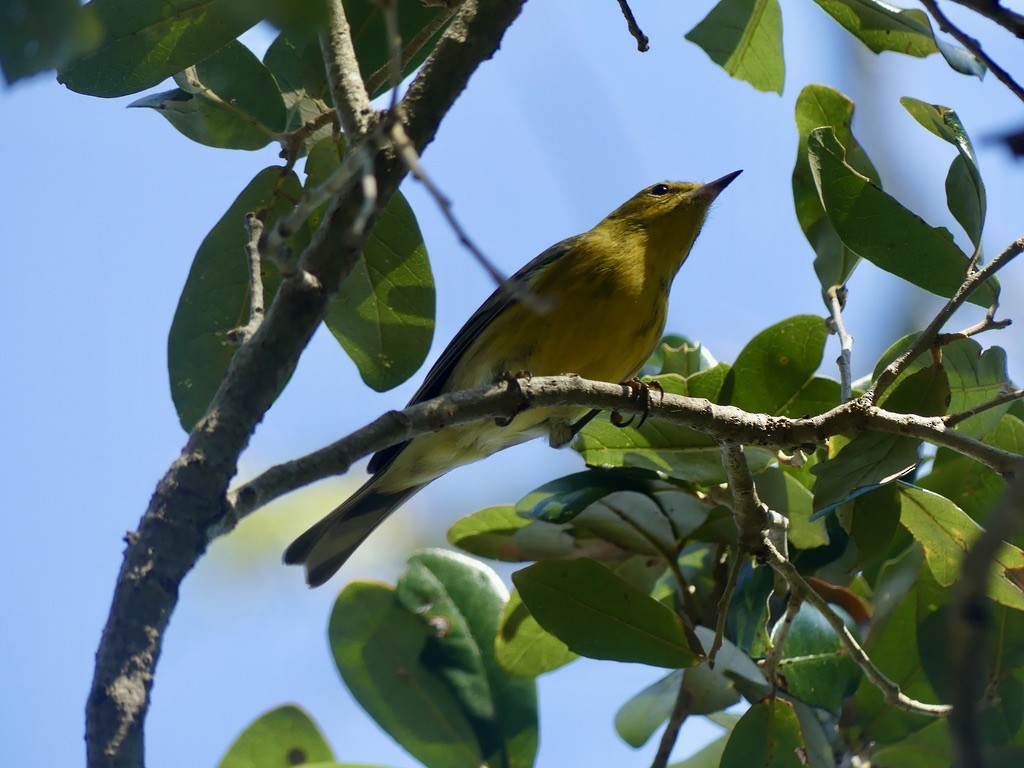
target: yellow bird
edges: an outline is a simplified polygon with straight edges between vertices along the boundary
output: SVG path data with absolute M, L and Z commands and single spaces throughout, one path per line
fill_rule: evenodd
M 736 171 L 708 184 L 663 181 L 643 189 L 585 233 L 563 240 L 540 254 L 509 280 L 538 299 L 539 311 L 518 299 L 516 291 L 500 286 L 469 319 L 435 363 L 409 405 L 447 393 L 489 383 L 507 372 L 527 371 L 535 376 L 574 373 L 589 379 L 618 382 L 634 378 L 654 350 L 664 331 L 670 285 L 700 232 L 713 200 L 741 171 Z M 428 483 L 452 469 L 542 435 L 551 435 L 553 443 L 563 443 L 573 433 L 568 424 L 586 409 L 532 409 L 516 416 L 506 427 L 483 421 L 422 436 L 376 453 L 369 463 L 370 479 L 345 502 L 295 540 L 283 554 L 286 564 L 304 563 L 309 586 L 324 584 L 384 519 Z

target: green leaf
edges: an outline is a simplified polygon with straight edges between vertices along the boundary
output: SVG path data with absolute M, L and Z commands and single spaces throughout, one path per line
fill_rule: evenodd
M 861 564 L 865 565 L 878 561 L 887 555 L 899 527 L 900 507 L 898 492 L 895 485 L 885 485 L 877 489 L 856 498 L 853 503 L 847 528 L 858 549 Z
M 736 590 L 730 603 L 727 618 L 727 635 L 743 651 L 755 657 L 768 647 L 768 636 L 767 623 L 769 615 L 769 607 L 768 602 L 774 590 L 774 580 L 770 568 L 754 568 L 748 564 L 744 564 L 740 572 Z
M 996 346 L 984 351 L 979 343 L 972 338 L 958 340 L 942 348 L 942 364 L 949 376 L 950 394 L 949 413 L 957 413 L 986 402 L 999 395 L 1010 385 L 1007 373 L 1006 351 Z M 957 431 L 981 439 L 993 430 L 1011 406 L 1007 404 L 989 409 L 958 424 Z
M 838 635 L 816 608 L 805 603 L 794 618 L 783 644 L 782 658 L 777 669 L 784 678 L 787 693 L 811 706 L 823 708 L 838 716 L 844 700 L 854 693 L 862 674 L 860 668 L 848 655 Z
M 325 113 L 330 113 L 332 100 L 320 46 L 315 30 L 298 30 L 290 29 L 281 33 L 271 44 L 264 55 L 264 64 L 274 77 L 280 90 L 287 113 L 286 132 L 293 132 L 317 119 Z M 329 121 L 303 142 L 306 151 L 333 133 L 333 124 Z
M 933 766 L 951 764 L 953 756 L 951 742 L 946 721 L 941 719 L 933 721 L 928 725 L 896 743 L 882 745 L 871 751 L 871 765 L 880 768 L 933 768 Z
M 565 643 L 543 629 L 522 601 L 517 590 L 513 590 L 503 611 L 495 641 L 495 657 L 499 665 L 511 675 L 519 677 L 534 677 L 561 667 L 577 658 L 577 654 L 569 650 Z
M 799 138 L 797 157 L 792 177 L 793 196 L 798 220 L 804 233 L 816 254 L 814 269 L 824 291 L 833 286 L 845 284 L 861 258 L 843 243 L 826 215 L 816 188 L 808 157 L 808 138 L 814 129 L 824 126 L 832 126 L 840 143 L 847 148 L 847 163 L 881 188 L 879 175 L 865 152 L 853 135 L 851 126 L 854 110 L 854 103 L 843 94 L 824 85 L 812 84 L 802 90 L 796 101 L 795 115 Z
M 827 461 L 814 466 L 811 471 L 817 478 L 814 490 L 814 510 L 822 513 L 857 495 L 894 481 L 917 463 L 920 440 L 913 438 L 882 433 L 867 432 L 858 435 Z M 915 373 L 903 380 L 880 404 L 884 407 L 897 413 L 913 413 L 923 415 L 939 415 L 945 412 L 949 396 L 948 377 L 942 367 L 934 366 Z
M 1006 489 L 1006 484 L 999 474 L 985 465 L 949 449 L 939 448 L 936 454 L 931 472 L 914 483 L 949 499 L 973 519 L 983 525 Z M 1015 418 L 1007 414 L 1006 419 Z
M 247 323 L 249 308 L 249 271 L 244 248 L 248 238 L 244 225 L 246 212 L 257 212 L 264 221 L 272 221 L 288 210 L 301 191 L 297 177 L 291 171 L 283 175 L 280 167 L 272 166 L 259 172 L 240 194 L 202 242 L 196 254 L 177 307 L 168 338 L 168 365 L 172 397 L 183 429 L 189 431 L 206 411 L 226 372 L 236 348 L 227 341 L 227 332 Z M 281 280 L 274 265 L 266 261 L 262 264 L 265 301 L 269 305 Z
M 316 725 L 306 712 L 295 706 L 287 705 L 269 711 L 250 724 L 232 745 L 219 764 L 219 768 L 284 768 L 300 764 L 330 761 L 334 759 L 331 749 Z
M 721 0 L 701 22 L 686 34 L 686 39 L 702 48 L 712 60 L 733 77 L 746 81 L 760 91 L 771 91 L 781 94 L 784 82 L 785 68 L 782 49 L 782 18 L 778 0 Z
M 543 628 L 560 639 L 575 653 L 593 658 L 635 662 L 672 668 L 689 667 L 699 661 L 689 644 L 681 621 L 671 610 L 618 577 L 602 564 L 588 559 L 539 562 L 512 575 L 512 579 L 529 610 Z
M 981 534 L 981 527 L 951 501 L 930 491 L 900 483 L 901 522 L 922 545 L 929 570 L 941 586 L 949 587 L 958 579 L 963 555 Z M 1024 570 L 1024 551 L 1005 543 L 994 559 L 993 574 L 989 582 L 988 595 L 999 604 L 1024 611 L 1024 592 L 1019 574 Z
M 805 762 L 801 757 L 805 752 L 804 741 L 798 719 L 792 704 L 781 699 L 772 699 L 751 706 L 743 715 L 732 731 L 721 760 L 720 768 L 805 768 Z
M 811 315 L 799 315 L 782 321 L 760 332 L 741 350 L 727 376 L 724 390 L 731 393 L 730 403 L 749 412 L 799 417 L 807 414 L 802 409 L 807 399 L 808 390 L 817 391 L 814 373 L 820 365 L 828 332 L 823 318 Z M 836 398 L 829 406 L 838 405 L 838 388 Z
M 844 148 L 830 127 L 813 130 L 808 140 L 810 163 L 816 186 L 831 223 L 846 246 L 879 267 L 937 295 L 948 297 L 953 295 L 963 282 L 968 264 L 966 255 L 956 246 L 949 232 L 941 228 L 933 228 L 886 193 L 846 162 Z M 993 283 L 989 281 L 974 292 L 968 301 L 986 307 L 991 304 L 994 298 Z
M 680 685 L 685 686 L 687 699 L 687 716 L 716 713 L 738 702 L 739 698 L 734 680 L 742 681 L 759 696 L 767 692 L 768 688 L 765 678 L 754 662 L 726 638 L 716 658 L 716 665 L 713 671 L 704 663 L 682 670 L 676 670 L 643 690 L 626 702 L 615 715 L 615 727 L 621 738 L 633 747 L 641 747 L 669 717 L 679 692 Z M 706 650 L 710 648 L 714 638 L 714 631 L 704 627 L 696 627 L 696 632 Z
M 869 656 L 886 676 L 898 685 L 907 696 L 926 703 L 938 703 L 936 695 L 923 670 L 918 643 L 918 593 L 921 585 L 916 584 L 892 603 L 893 607 L 887 620 L 880 625 L 876 616 L 864 647 Z M 866 738 L 885 744 L 899 743 L 909 735 L 934 721 L 926 716 L 910 714 L 893 707 L 886 703 L 880 690 L 865 677 L 856 691 L 854 700 L 857 724 Z
M 755 485 L 759 496 L 771 509 L 786 516 L 790 522 L 788 534 L 789 541 L 797 548 L 806 549 L 827 545 L 829 540 L 824 519 L 809 521 L 812 512 L 813 498 L 811 492 L 792 476 L 777 468 L 768 468 L 755 478 Z
M 672 373 L 686 377 L 717 366 L 717 361 L 703 345 L 684 336 L 669 334 L 663 338 L 646 364 L 642 375 L 668 374 Z
M 711 438 L 697 431 L 651 419 L 640 428 L 617 428 L 604 419 L 595 419 L 582 430 L 572 447 L 580 452 L 588 465 L 600 467 L 617 467 L 628 466 L 663 472 L 677 479 L 705 484 L 721 483 L 726 480 L 718 444 Z M 685 379 L 676 375 L 654 377 L 666 393 L 716 399 L 726 367 L 720 365 Z M 757 472 L 774 462 L 774 456 L 767 450 L 751 447 L 746 452 L 752 471 Z
M 385 391 L 403 382 L 419 369 L 429 351 L 434 329 L 435 295 L 433 278 L 425 246 L 414 213 L 402 194 L 396 191 L 381 214 L 361 256 L 331 302 L 324 323 L 355 363 L 364 382 L 376 391 Z
M 26 0 L 0 0 L 0 61 L 5 81 L 9 84 L 43 71 L 62 66 L 73 57 L 86 54 L 99 43 L 102 32 L 91 7 L 83 8 L 77 0 L 51 0 L 30 2 Z
M 496 506 L 484 509 L 460 519 L 448 529 L 447 538 L 449 543 L 477 556 L 516 563 L 524 559 L 513 542 L 514 533 L 531 522 L 517 514 L 513 506 Z
M 178 130 L 193 141 L 213 147 L 247 150 L 260 149 L 286 129 L 285 106 L 277 84 L 267 68 L 242 44 L 232 41 L 207 59 L 174 78 L 181 87 L 172 91 L 151 95 L 132 102 L 128 107 L 148 107 L 157 110 Z
M 514 507 L 520 516 L 556 523 L 568 522 L 593 503 L 603 497 L 621 490 L 632 490 L 645 492 L 658 477 L 654 473 L 626 468 L 622 469 L 590 469 L 554 480 L 539 487 L 522 498 Z
M 441 3 L 433 4 L 415 0 L 398 0 L 397 9 L 399 33 L 403 43 L 403 60 L 407 61 L 402 74 L 408 74 L 421 64 L 446 27 L 452 13 Z M 356 54 L 364 80 L 368 80 L 380 69 L 386 74 L 390 59 L 385 23 L 380 4 L 374 0 L 344 0 L 344 7 L 351 30 Z M 391 78 L 387 77 L 382 85 L 370 95 L 374 97 L 386 91 L 391 85 Z
M 429 768 L 478 768 L 485 760 L 476 734 L 461 703 L 444 678 L 423 662 L 423 656 L 432 638 L 436 640 L 437 632 L 399 603 L 393 589 L 379 583 L 356 581 L 348 584 L 339 596 L 330 619 L 328 637 L 338 670 L 352 694 L 366 712 L 390 735 L 415 758 Z
M 980 246 L 987 205 L 986 194 L 974 150 L 968 135 L 955 111 L 942 105 L 931 104 L 909 97 L 903 97 L 899 101 L 915 120 L 932 133 L 955 147 L 959 153 L 950 166 L 946 179 L 947 207 L 968 235 L 977 250 Z
M 917 57 L 925 57 L 938 51 L 927 16 L 922 10 L 904 10 L 876 0 L 814 0 L 818 5 L 830 15 L 853 36 L 865 44 L 872 52 L 893 51 Z
M 422 662 L 444 680 L 455 695 L 476 731 L 486 764 L 508 768 L 528 768 L 533 765 L 537 744 L 537 713 L 536 686 L 532 679 L 510 677 L 495 659 L 495 643 L 500 618 L 506 601 L 505 587 L 494 572 L 473 560 L 457 553 L 437 549 L 420 551 L 410 558 L 408 567 L 397 583 L 396 594 L 400 603 L 436 632 L 421 657 Z
M 74 91 L 100 97 L 117 97 L 144 90 L 208 57 L 236 38 L 260 20 L 258 5 L 230 0 L 175 0 L 171 3 L 160 0 L 93 0 L 89 5 L 104 31 L 102 42 L 87 55 L 76 58 L 60 71 L 58 80 Z

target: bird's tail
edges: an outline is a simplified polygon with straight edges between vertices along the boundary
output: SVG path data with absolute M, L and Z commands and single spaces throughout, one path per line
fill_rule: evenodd
M 423 486 L 416 486 L 391 493 L 386 493 L 375 490 L 379 476 L 372 478 L 342 504 L 296 539 L 285 551 L 283 559 L 286 564 L 304 564 L 306 571 L 306 580 L 309 586 L 316 587 L 330 579 L 374 529 L 398 507 L 419 490 Z

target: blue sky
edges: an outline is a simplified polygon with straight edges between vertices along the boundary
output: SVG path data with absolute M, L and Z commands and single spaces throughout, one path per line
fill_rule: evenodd
M 72 94 L 45 76 L 0 92 L 0 137 L 5 148 L 0 239 L 5 275 L 0 317 L 6 363 L 0 385 L 4 442 L 0 464 L 0 514 L 7 534 L 0 601 L 7 628 L 0 665 L 5 685 L 0 717 L 10 735 L 0 746 L 0 764 L 74 765 L 82 761 L 83 704 L 126 533 L 135 527 L 157 480 L 185 441 L 171 404 L 166 375 L 166 334 L 193 254 L 207 231 L 257 170 L 276 161 L 276 152 L 224 152 L 190 143 L 152 111 L 123 109 L 133 97 L 105 101 Z M 745 172 L 722 197 L 673 291 L 668 329 L 702 340 L 718 358 L 729 361 L 758 330 L 791 314 L 823 312 L 807 246 L 793 214 L 789 180 L 795 154 L 793 103 L 804 84 L 821 81 L 848 93 L 859 106 L 854 130 L 880 169 L 887 189 L 929 221 L 961 234 L 945 209 L 942 183 L 953 149 L 922 130 L 897 103 L 904 94 L 954 107 L 975 139 L 990 199 L 985 248 L 992 254 L 1020 235 L 1021 166 L 986 138 L 1020 123 L 1020 104 L 991 76 L 981 82 L 952 73 L 937 55 L 925 60 L 866 53 L 812 3 L 784 7 L 787 80 L 782 98 L 730 79 L 682 36 L 710 8 L 638 3 L 634 10 L 651 40 L 651 52 L 639 55 L 614 2 L 529 3 L 494 60 L 481 67 L 423 159 L 477 243 L 509 273 L 562 237 L 585 230 L 643 186 L 662 179 L 711 180 L 741 167 Z M 393 580 L 412 546 L 439 544 L 450 522 L 483 506 L 513 501 L 538 484 L 581 466 L 577 455 L 536 444 L 515 449 L 437 481 L 392 519 L 327 587 L 309 592 L 299 571 L 279 565 L 283 546 L 363 476 L 326 482 L 262 511 L 212 550 L 185 582 L 158 669 L 148 727 L 149 766 L 215 765 L 236 734 L 257 715 L 284 702 L 299 702 L 319 722 L 341 759 L 405 768 L 415 763 L 355 707 L 333 668 L 325 641 L 329 610 L 344 581 L 366 577 Z M 388 393 L 371 393 L 328 333 L 321 331 L 242 460 L 241 477 L 319 447 L 407 400 L 418 378 Z M 648 765 L 655 743 L 637 754 L 616 737 L 610 723 L 619 704 L 662 673 L 652 668 L 581 661 L 541 679 L 541 765 Z M 438 282 L 438 323 L 431 360 L 494 286 L 460 246 L 420 186 L 408 181 L 403 188 L 419 218 Z M 905 292 L 899 282 L 864 263 L 851 282 L 847 326 L 855 338 L 855 375 L 869 371 L 881 349 L 936 303 Z M 982 340 L 1020 356 L 1022 338 L 1014 327 Z M 1005 65 L 1020 59 L 1011 37 L 1004 34 L 986 46 Z M 682 757 L 714 730 L 689 724 L 675 755 Z M 1019 304 L 1021 277 L 1013 271 L 1004 277 L 1006 314 Z M 260 54 L 271 38 L 259 29 L 245 39 Z

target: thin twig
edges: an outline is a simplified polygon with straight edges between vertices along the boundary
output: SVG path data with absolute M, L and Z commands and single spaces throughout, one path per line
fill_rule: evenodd
M 627 0 L 618 0 L 620 8 L 627 22 L 629 32 L 636 39 L 638 51 L 645 52 L 649 50 L 649 39 L 642 31 L 639 27 Z
M 837 634 L 845 650 L 873 684 L 881 691 L 887 704 L 907 712 L 934 717 L 943 717 L 950 712 L 951 706 L 924 703 L 914 700 L 903 693 L 898 685 L 881 672 L 850 632 L 844 622 L 825 600 L 805 581 L 793 564 L 780 553 L 770 541 L 765 539 L 764 546 L 768 562 L 782 577 L 790 589 L 818 610 Z
M 665 768 L 677 739 L 682 725 L 689 713 L 690 703 L 690 695 L 689 688 L 686 684 L 685 671 L 683 669 L 680 679 L 680 683 L 675 701 L 665 730 L 662 735 L 656 755 L 651 764 L 651 768 Z
M 1015 389 L 1001 394 L 989 400 L 957 413 L 946 415 L 943 419 L 947 427 L 952 427 L 980 413 L 1020 399 L 1024 396 L 1024 389 Z
M 327 0 L 328 28 L 321 36 L 321 45 L 335 108 L 341 125 L 351 145 L 367 133 L 370 123 L 372 112 L 366 86 L 362 78 L 350 30 L 342 0 Z
M 986 666 L 991 657 L 988 643 L 992 622 L 992 606 L 986 592 L 996 559 L 1005 542 L 1012 540 L 1024 530 L 1024 477 L 1013 483 L 997 509 L 986 521 L 986 529 L 966 553 L 962 561 L 960 578 L 954 588 L 948 627 L 952 713 L 950 717 L 950 729 L 957 757 L 957 765 L 963 768 L 986 768 L 992 764 L 988 741 L 983 734 L 979 716 L 979 703 L 984 695 Z
M 400 66 L 399 71 L 403 72 L 410 62 L 430 39 L 446 24 L 450 21 L 457 7 L 457 3 L 446 6 L 444 11 L 440 11 L 428 24 L 403 47 L 400 53 Z M 390 81 L 394 82 L 391 60 L 370 75 L 366 81 L 366 87 L 369 94 L 373 97 L 383 85 Z
M 776 636 L 771 639 L 772 646 L 766 657 L 764 666 L 765 674 L 774 692 L 778 686 L 778 667 L 782 657 L 784 645 L 790 629 L 803 601 L 801 596 L 795 592 L 791 592 L 788 599 L 786 611 L 776 628 Z
M 984 267 L 968 275 L 961 286 L 936 315 L 923 332 L 917 336 L 906 351 L 884 369 L 865 396 L 867 402 L 873 404 L 914 360 L 932 346 L 943 326 L 971 295 L 993 275 L 1024 251 L 1024 236 L 1016 240 Z
M 231 343 L 240 344 L 247 342 L 261 325 L 264 317 L 264 292 L 259 244 L 264 229 L 264 225 L 254 212 L 248 212 L 245 218 L 245 225 L 250 235 L 245 247 L 249 270 L 250 312 L 246 325 L 228 331 L 227 338 Z
M 948 345 L 957 341 L 973 337 L 987 331 L 1004 329 L 1012 324 L 1012 320 L 1008 318 L 996 321 L 992 316 L 994 312 L 990 310 L 990 313 L 981 321 L 959 331 L 939 334 L 936 337 L 934 346 L 940 347 Z
M 717 607 L 716 631 L 711 647 L 707 655 L 707 665 L 713 670 L 717 655 L 723 644 L 726 628 L 728 611 L 738 582 L 738 577 L 745 559 L 743 553 L 736 550 L 722 596 Z
M 423 167 L 418 154 L 406 135 L 403 125 L 396 121 L 391 127 L 391 133 L 400 155 L 413 177 L 422 183 L 438 206 L 442 214 L 462 244 L 476 259 L 488 274 L 501 289 L 536 312 L 543 314 L 549 310 L 548 303 L 529 290 L 525 284 L 509 280 L 472 240 L 455 216 L 451 201 L 429 177 Z
M 987 66 L 986 67 L 1020 100 L 1024 102 L 1024 89 L 1015 81 L 1011 75 L 984 52 L 979 41 L 968 35 L 951 22 L 949 18 L 940 9 L 936 0 L 922 0 L 922 4 L 926 7 L 936 20 L 941 30 L 949 34 Z
M 998 0 L 952 0 L 958 4 L 968 8 L 1000 25 L 1020 39 L 1024 40 L 1024 16 L 1002 6 Z
M 840 374 L 841 394 L 841 402 L 845 403 L 852 399 L 852 380 L 851 359 L 853 343 L 853 338 L 847 333 L 843 323 L 842 313 L 845 303 L 847 292 L 844 286 L 831 286 L 826 293 L 831 315 L 830 324 L 832 329 L 838 335 L 841 350 L 837 362 Z

